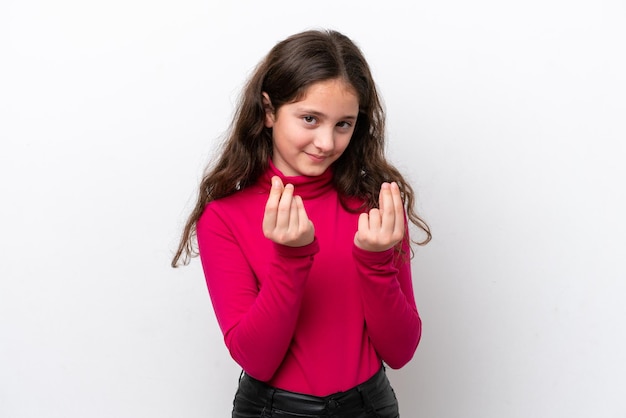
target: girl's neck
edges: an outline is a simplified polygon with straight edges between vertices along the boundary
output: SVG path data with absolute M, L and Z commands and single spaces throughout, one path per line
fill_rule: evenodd
M 308 176 L 286 176 L 276 168 L 270 158 L 268 170 L 261 176 L 258 184 L 269 191 L 272 176 L 277 176 L 282 180 L 283 184 L 293 184 L 295 195 L 299 195 L 304 199 L 313 199 L 329 191 L 333 188 L 332 181 L 333 176 L 332 167 L 328 169 L 320 175 L 312 177 Z

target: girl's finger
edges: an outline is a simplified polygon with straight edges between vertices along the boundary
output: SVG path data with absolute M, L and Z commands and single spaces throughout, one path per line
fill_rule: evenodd
M 263 230 L 266 231 L 274 229 L 276 223 L 278 207 L 280 200 L 284 187 L 282 182 L 280 178 L 274 175 L 271 180 L 271 186 L 268 199 L 266 203 L 264 216 L 263 221 Z
M 355 236 L 355 239 L 359 241 L 363 239 L 366 234 L 368 234 L 369 230 L 369 214 L 367 213 L 361 213 L 358 219 L 358 227 L 357 232 Z
M 387 186 L 386 187 L 387 183 L 385 182 L 384 181 L 381 185 L 380 191 L 379 194 L 379 204 L 378 206 L 381 211 L 384 211 L 385 207 L 384 197 L 384 191 Z
M 275 227 L 283 229 L 287 229 L 289 225 L 293 195 L 294 185 L 288 184 L 284 186 L 278 206 L 278 210 Z
M 291 231 L 298 231 L 299 229 L 299 215 L 298 204 L 297 200 L 298 196 L 293 196 L 292 199 L 290 209 L 289 225 L 288 230 Z
M 391 191 L 395 216 L 394 232 L 404 234 L 405 227 L 404 212 L 404 207 L 399 187 L 394 181 L 391 185 Z
M 369 211 L 368 218 L 368 230 L 371 232 L 376 233 L 381 229 L 382 223 L 382 214 L 380 210 L 375 208 L 374 208 Z
M 369 230 L 369 217 L 368 213 L 361 213 L 358 220 L 358 231 L 362 231 L 365 232 Z
M 381 187 L 380 196 L 381 203 L 383 208 L 382 212 L 381 229 L 386 232 L 390 233 L 394 231 L 396 214 L 394 208 L 394 203 L 391 190 L 391 187 L 389 183 L 383 183 Z
M 306 212 L 302 198 L 298 195 L 299 196 L 295 196 L 296 202 L 298 222 L 301 227 L 305 228 L 309 221 L 308 216 Z

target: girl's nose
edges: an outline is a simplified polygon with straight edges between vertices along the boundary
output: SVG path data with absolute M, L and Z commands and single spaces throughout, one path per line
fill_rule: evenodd
M 335 141 L 334 136 L 334 132 L 331 130 L 320 130 L 316 136 L 313 143 L 317 149 L 325 153 L 327 153 L 333 150 Z

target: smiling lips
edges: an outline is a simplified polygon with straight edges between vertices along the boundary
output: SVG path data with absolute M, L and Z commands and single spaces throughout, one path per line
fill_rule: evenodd
M 322 155 L 317 155 L 304 152 L 315 162 L 320 162 L 324 161 L 327 157 L 328 156 Z

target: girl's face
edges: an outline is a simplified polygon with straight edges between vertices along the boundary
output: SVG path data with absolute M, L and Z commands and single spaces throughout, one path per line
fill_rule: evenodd
M 315 83 L 308 87 L 302 100 L 282 105 L 276 112 L 269 107 L 266 113 L 265 126 L 273 129 L 273 164 L 286 176 L 316 176 L 321 174 L 335 161 L 340 157 L 350 142 L 359 112 L 359 102 L 353 88 L 342 80 L 334 79 Z M 264 92 L 264 98 L 268 103 L 272 100 Z

